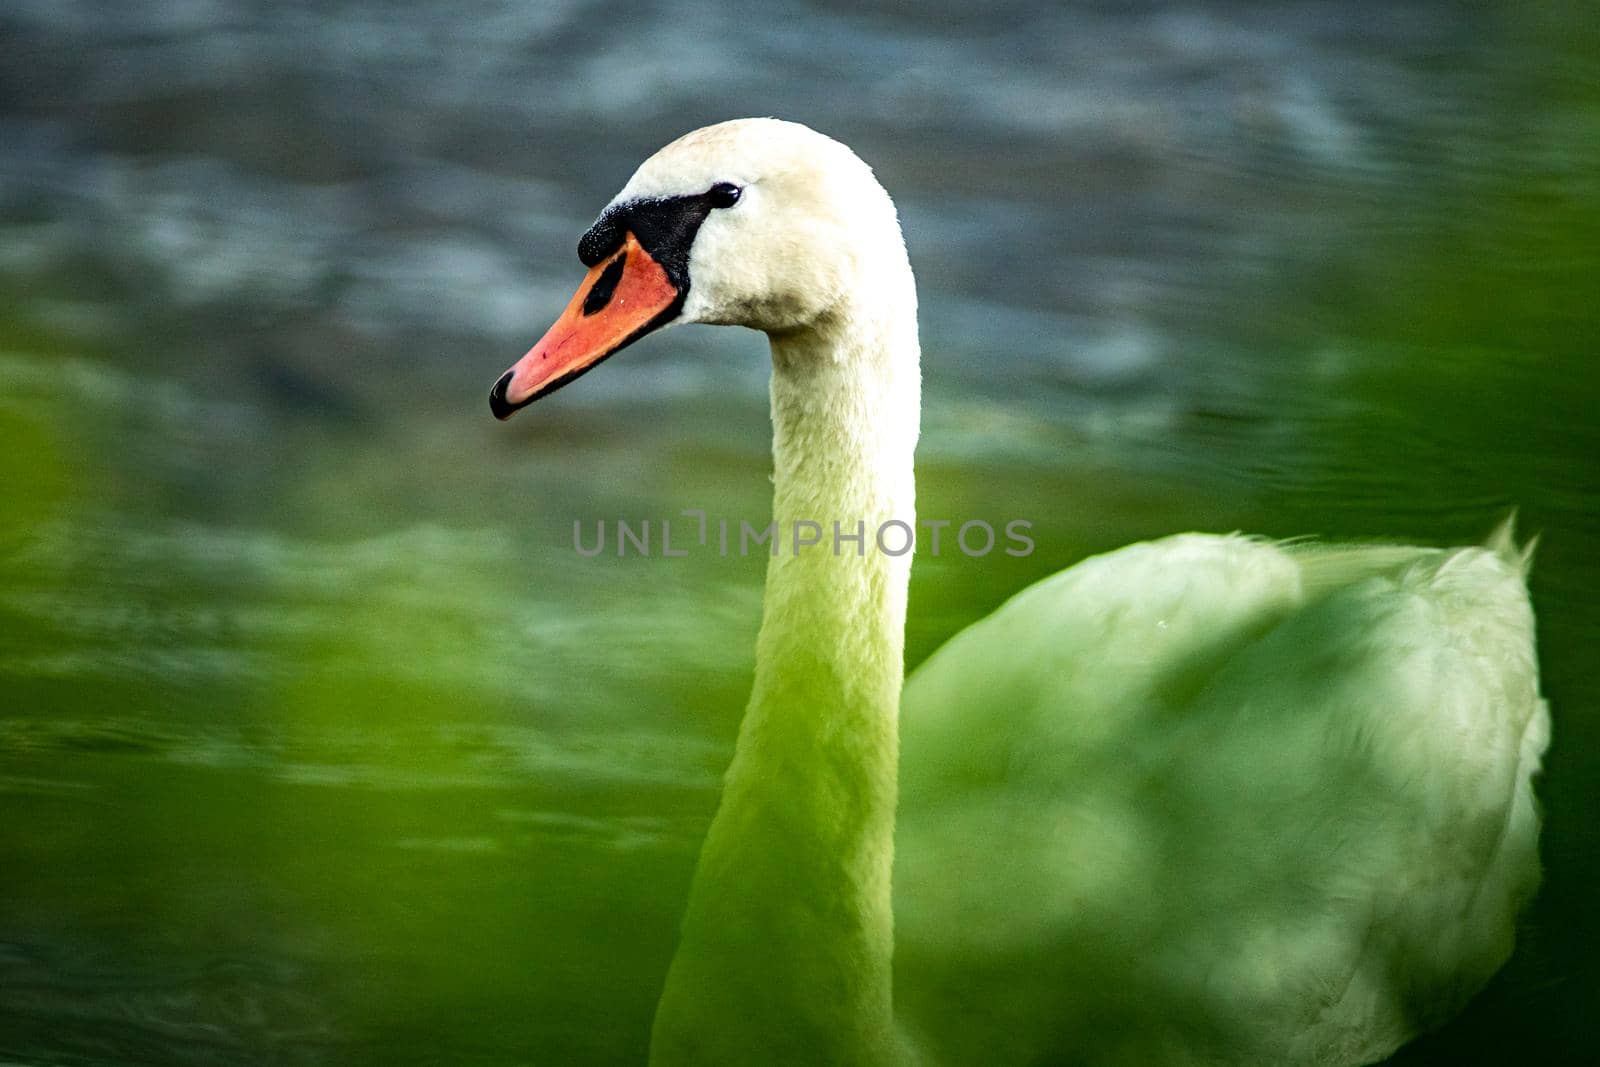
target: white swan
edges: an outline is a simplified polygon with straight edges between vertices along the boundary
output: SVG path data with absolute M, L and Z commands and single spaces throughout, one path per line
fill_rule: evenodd
M 490 399 L 499 418 L 561 385 L 649 330 L 673 322 L 739 323 L 770 334 L 775 519 L 784 538 L 797 520 L 867 532 L 866 550 L 785 547 L 769 564 L 753 694 L 695 876 L 680 943 L 655 1016 L 654 1064 L 1116 1063 L 1356 1064 L 1375 1060 L 1457 1010 L 1509 955 L 1516 911 L 1536 887 L 1538 818 L 1530 787 L 1548 736 L 1521 557 L 1505 530 L 1485 548 L 1334 547 L 1186 533 L 1093 558 L 1033 586 L 952 640 L 902 687 L 902 644 L 910 559 L 892 528 L 881 549 L 872 534 L 893 519 L 914 527 L 913 452 L 919 425 L 919 354 L 913 281 L 892 201 L 847 147 L 796 124 L 756 118 L 687 134 L 646 161 L 579 244 L 591 274 L 553 329 L 496 384 Z

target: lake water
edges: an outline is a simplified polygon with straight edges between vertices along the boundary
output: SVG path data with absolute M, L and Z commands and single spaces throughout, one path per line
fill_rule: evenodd
M 1544 780 L 1546 881 L 1508 966 L 1455 1023 L 1397 1056 L 1397 1064 L 1578 1063 L 1600 1058 L 1600 928 L 1592 888 L 1600 874 L 1600 422 L 1600 31 L 1585 4 L 1356 3 L 771 4 L 756 15 L 707 3 L 300 3 L 230 0 L 111 4 L 10 0 L 0 18 L 0 852 L 0 1060 L 26 1065 L 636 1063 L 749 681 L 762 560 L 581 557 L 571 549 L 573 520 L 667 518 L 686 508 L 763 522 L 768 505 L 765 341 L 751 332 L 696 327 L 665 332 L 504 427 L 488 417 L 486 389 L 561 308 L 580 276 L 574 241 L 642 157 L 679 132 L 724 117 L 770 113 L 807 122 L 856 146 L 898 200 L 921 286 L 927 398 L 918 490 L 922 514 L 1034 523 L 1033 556 L 919 559 L 912 587 L 911 664 L 1026 583 L 1101 549 L 1186 528 L 1454 544 L 1479 539 L 1514 505 L 1541 543 L 1532 582 L 1555 735 Z

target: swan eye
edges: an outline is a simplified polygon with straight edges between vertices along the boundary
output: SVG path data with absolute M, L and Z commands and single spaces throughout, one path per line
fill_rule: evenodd
M 738 202 L 743 191 L 739 186 L 726 182 L 722 182 L 713 186 L 706 194 L 710 203 L 713 208 L 729 208 Z

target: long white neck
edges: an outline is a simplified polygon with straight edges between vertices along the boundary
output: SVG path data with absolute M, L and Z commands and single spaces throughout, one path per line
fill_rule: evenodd
M 902 257 L 889 277 L 876 279 L 873 306 L 850 307 L 817 326 L 773 337 L 774 515 L 780 544 L 768 570 L 753 692 L 718 809 L 702 851 L 679 944 L 657 1012 L 652 1043 L 652 1064 L 814 1063 L 879 1065 L 898 1059 L 893 1025 L 891 876 L 905 613 L 911 555 L 907 541 L 915 527 L 913 456 L 919 425 L 920 377 L 914 289 Z M 796 527 L 804 541 L 820 526 L 822 542 L 795 550 Z

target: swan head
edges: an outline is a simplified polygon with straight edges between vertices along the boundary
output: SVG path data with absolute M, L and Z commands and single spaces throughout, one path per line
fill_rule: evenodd
M 494 384 L 490 408 L 500 420 L 576 378 L 609 356 L 656 329 L 679 322 L 742 325 L 775 334 L 812 327 L 875 295 L 910 272 L 894 206 L 868 166 L 846 146 L 803 125 L 774 119 L 741 119 L 705 127 L 677 139 L 646 160 L 579 241 L 578 252 L 589 272 L 565 311 L 541 340 Z

